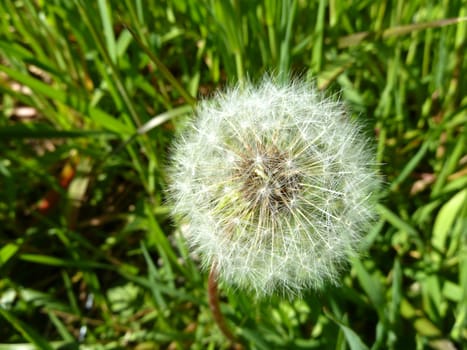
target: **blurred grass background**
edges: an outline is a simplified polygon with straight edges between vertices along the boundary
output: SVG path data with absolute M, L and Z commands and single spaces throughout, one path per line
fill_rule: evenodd
M 96 1 L 72 0 L 0 0 L 0 349 L 224 349 L 230 346 L 214 323 L 207 304 L 205 274 L 200 272 L 164 202 L 165 162 L 173 135 L 199 100 L 229 83 L 259 78 L 265 73 L 300 75 L 333 94 L 338 92 L 375 138 L 377 158 L 386 182 L 384 199 L 378 207 L 380 219 L 365 239 L 368 249 L 363 258 L 353 262 L 340 287 L 292 301 L 275 298 L 257 302 L 241 292 L 222 288 L 222 309 L 229 325 L 246 349 L 462 349 L 467 341 L 467 62 L 465 58 L 467 27 L 467 4 L 465 0 L 383 0 L 257 1 L 235 0 Z

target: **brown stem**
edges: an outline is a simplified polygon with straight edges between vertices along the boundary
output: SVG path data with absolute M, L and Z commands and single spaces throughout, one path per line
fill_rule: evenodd
M 208 294 L 209 306 L 211 310 L 213 317 L 219 328 L 224 335 L 228 340 L 232 342 L 234 348 L 241 348 L 241 345 L 237 343 L 234 336 L 227 325 L 223 316 L 220 308 L 218 288 L 217 277 L 217 272 L 215 264 L 211 265 L 211 269 L 208 280 Z

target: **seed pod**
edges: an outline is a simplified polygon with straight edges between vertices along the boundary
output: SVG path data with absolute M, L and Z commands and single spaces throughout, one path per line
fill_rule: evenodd
M 342 103 L 325 97 L 308 84 L 297 80 L 279 85 L 268 77 L 259 84 L 230 88 L 199 104 L 195 117 L 174 144 L 169 172 L 171 177 L 169 193 L 174 215 L 189 222 L 187 239 L 194 251 L 200 254 L 205 268 L 215 264 L 219 278 L 225 283 L 254 292 L 258 296 L 280 293 L 292 296 L 308 288 L 320 289 L 328 282 L 336 283 L 341 269 L 350 257 L 358 253 L 362 235 L 375 217 L 374 209 L 375 195 L 379 182 L 375 169 L 372 151 L 358 124 L 350 119 Z

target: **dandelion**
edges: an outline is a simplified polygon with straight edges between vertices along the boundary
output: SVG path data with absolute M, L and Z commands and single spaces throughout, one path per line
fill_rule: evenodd
M 211 100 L 202 101 L 197 108 L 196 116 L 174 145 L 170 171 L 172 179 L 169 191 L 174 214 L 185 218 L 189 224 L 187 238 L 193 250 L 199 254 L 205 267 L 215 266 L 219 279 L 226 284 L 251 291 L 258 296 L 266 296 L 274 293 L 296 295 L 307 289 L 320 289 L 327 283 L 337 283 L 340 272 L 350 257 L 358 254 L 362 236 L 374 217 L 374 194 L 378 186 L 372 152 L 358 125 L 349 116 L 341 102 L 325 97 L 308 84 L 297 80 L 279 85 L 267 77 L 257 85 L 236 86 L 219 93 Z

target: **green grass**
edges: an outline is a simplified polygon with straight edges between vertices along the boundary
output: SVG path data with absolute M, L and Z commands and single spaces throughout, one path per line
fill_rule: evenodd
M 254 303 L 245 293 L 221 287 L 223 312 L 232 331 L 248 349 L 430 349 L 462 348 L 467 341 L 467 66 L 465 59 L 467 28 L 465 1 L 343 1 L 277 1 L 171 0 L 161 1 L 1 0 L 0 11 L 0 349 L 188 349 L 215 349 L 229 346 L 213 320 L 207 304 L 206 274 L 201 272 L 196 259 L 191 256 L 176 224 L 170 219 L 163 192 L 167 180 L 164 167 L 174 134 L 187 118 L 197 100 L 230 83 L 260 78 L 267 71 L 286 78 L 289 73 L 312 80 L 331 94 L 339 93 L 375 139 L 378 161 L 386 183 L 384 198 L 378 206 L 380 219 L 365 239 L 368 251 L 343 275 L 342 285 L 292 301 L 275 298 Z

